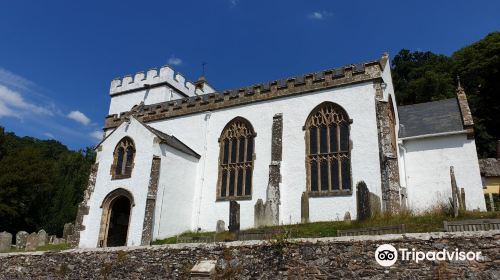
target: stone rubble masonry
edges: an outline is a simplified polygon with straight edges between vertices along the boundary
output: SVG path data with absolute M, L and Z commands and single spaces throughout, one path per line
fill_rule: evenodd
M 283 122 L 282 114 L 277 114 L 273 117 L 271 151 L 271 163 L 269 166 L 269 180 L 266 192 L 266 200 L 265 204 L 260 198 L 255 205 L 254 222 L 254 226 L 256 227 L 278 225 L 279 223 L 280 190 L 279 185 L 281 181 L 281 175 L 280 168 L 282 157 L 282 144 Z
M 381 81 L 382 71 L 381 61 L 373 61 L 354 65 L 348 65 L 340 68 L 327 70 L 319 72 L 252 86 L 219 93 L 212 93 L 185 98 L 156 104 L 136 106 L 128 112 L 123 112 L 119 115 L 115 114 L 107 116 L 105 120 L 105 129 L 109 129 L 117 127 L 128 118 L 132 116 L 145 123 L 159 120 L 207 111 L 213 111 L 225 108 L 300 94 L 359 83 L 371 81 Z
M 141 245 L 148 245 L 151 243 L 153 235 L 153 224 L 155 204 L 156 202 L 158 185 L 160 172 L 161 158 L 155 155 L 152 160 L 152 164 L 150 174 L 150 179 L 149 184 L 146 204 L 145 209 L 145 214 L 144 218 L 142 236 Z
M 373 83 L 377 93 L 376 103 L 377 125 L 379 141 L 379 152 L 381 171 L 381 185 L 383 205 L 383 210 L 389 213 L 397 213 L 400 209 L 400 196 L 399 191 L 400 187 L 399 182 L 399 172 L 397 152 L 391 148 L 391 132 L 392 134 L 391 126 L 396 125 L 390 122 L 389 118 L 391 107 L 391 100 L 387 101 L 382 100 L 382 87 L 381 83 Z
M 73 247 L 77 247 L 79 245 L 80 237 L 80 232 L 86 229 L 83 223 L 83 219 L 85 215 L 88 215 L 89 211 L 89 207 L 88 203 L 93 192 L 94 192 L 97 174 L 99 164 L 97 163 L 92 165 L 86 190 L 85 190 L 82 202 L 80 203 L 77 211 L 77 215 L 75 221 L 74 229 L 74 233 L 68 241 Z
M 12 234 L 4 231 L 0 233 L 0 252 L 6 252 L 10 250 L 11 248 L 13 238 Z
M 496 231 L 442 233 L 397 234 L 369 236 L 305 239 L 292 239 L 281 242 L 265 241 L 245 241 L 225 243 L 201 244 L 180 244 L 156 246 L 102 248 L 94 249 L 74 249 L 57 252 L 33 252 L 0 254 L 0 279 L 188 279 L 196 264 L 204 260 L 215 262 L 216 279 L 457 279 L 497 279 L 500 274 L 500 251 L 497 246 L 500 241 L 500 231 Z M 398 260 L 392 267 L 382 267 L 375 261 L 374 252 L 381 244 L 390 244 L 397 248 L 415 249 L 421 251 L 455 250 L 481 252 L 482 257 L 477 261 L 422 261 L 418 263 Z

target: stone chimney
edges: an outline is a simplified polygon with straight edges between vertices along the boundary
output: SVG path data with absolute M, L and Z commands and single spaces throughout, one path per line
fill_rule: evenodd
M 458 85 L 456 91 L 457 99 L 459 107 L 461 112 L 464 129 L 465 130 L 467 131 L 467 135 L 469 139 L 475 138 L 474 137 L 474 130 L 473 128 L 474 124 L 470 109 L 468 103 L 465 91 L 462 86 L 461 86 L 459 77 L 457 77 L 458 83 Z

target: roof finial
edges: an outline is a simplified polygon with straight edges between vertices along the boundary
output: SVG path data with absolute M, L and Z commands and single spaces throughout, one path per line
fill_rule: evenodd
M 458 85 L 457 88 L 461 88 L 460 76 L 457 74 L 457 81 Z

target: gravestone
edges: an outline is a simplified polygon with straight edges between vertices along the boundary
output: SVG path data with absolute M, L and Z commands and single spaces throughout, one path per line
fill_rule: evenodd
M 225 222 L 222 220 L 218 220 L 217 222 L 216 229 L 216 233 L 220 233 L 225 231 Z
M 57 238 L 57 236 L 55 235 L 49 235 L 48 242 L 48 244 L 54 244 L 54 242 Z
M 216 267 L 217 261 L 215 260 L 203 260 L 198 262 L 197 262 L 190 272 L 190 279 L 192 280 L 211 279 L 215 279 L 216 273 Z
M 48 244 L 49 238 L 49 237 L 45 230 L 44 231 L 43 229 L 38 232 L 38 246 L 44 246 Z
M 349 211 L 347 211 L 344 216 L 344 221 L 348 223 L 349 225 L 351 222 L 351 215 Z
M 37 233 L 33 232 L 34 233 L 29 234 L 27 238 L 25 249 L 27 251 L 31 251 L 36 249 L 38 245 L 39 238 Z
M 230 213 L 229 221 L 229 225 L 228 227 L 231 232 L 239 231 L 240 229 L 240 206 L 236 201 L 232 200 L 230 202 L 230 208 L 229 215 Z
M 4 231 L 0 233 L 0 252 L 6 252 L 10 250 L 11 249 L 12 241 L 12 234 Z
M 452 197 L 450 198 L 451 206 L 452 204 L 453 216 L 456 218 L 458 216 L 459 208 L 461 208 L 461 202 L 459 197 L 460 195 L 458 189 L 454 172 L 454 167 L 450 165 L 451 188 L 452 190 Z
M 356 190 L 357 202 L 357 219 L 359 220 L 363 220 L 367 219 L 371 217 L 370 197 L 370 193 L 367 187 L 365 182 L 361 181 L 357 184 Z
M 308 223 L 309 221 L 309 197 L 307 192 L 303 192 L 301 198 L 301 222 L 304 223 Z
M 16 235 L 16 248 L 19 249 L 24 249 L 26 246 L 27 238 L 29 234 L 27 232 L 23 231 L 19 231 Z
M 265 206 L 262 199 L 258 199 L 254 207 L 254 226 L 257 228 L 265 225 Z
M 66 223 L 64 226 L 63 230 L 63 234 L 62 238 L 68 241 L 69 241 L 69 239 L 74 233 L 74 227 L 73 223 Z

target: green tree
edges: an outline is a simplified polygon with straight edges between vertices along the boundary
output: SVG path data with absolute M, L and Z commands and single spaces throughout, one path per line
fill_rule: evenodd
M 458 50 L 450 57 L 429 52 L 412 52 L 403 48 L 393 59 L 392 66 L 393 81 L 396 93 L 396 99 L 399 106 L 432 101 L 454 97 L 457 84 L 456 76 L 459 76 L 467 94 L 475 125 L 475 135 L 478 154 L 481 157 L 491 157 L 495 155 L 496 140 L 500 138 L 500 36 L 500 32 L 494 32 L 477 42 Z
M 91 166 L 95 160 L 95 152 L 89 148 L 84 151 L 71 151 L 59 142 L 52 140 L 40 140 L 29 137 L 18 137 L 12 133 L 4 133 L 0 130 L 0 149 L 1 153 L 0 162 L 0 231 L 5 230 L 14 233 L 20 230 L 33 231 L 44 229 L 51 234 L 61 234 L 64 223 L 71 222 L 75 219 L 77 206 L 80 201 L 87 182 Z
M 405 105 L 426 102 L 453 97 L 455 91 L 454 80 L 451 72 L 452 62 L 449 57 L 442 55 L 437 55 L 430 52 L 412 52 L 403 48 L 395 57 L 392 62 L 392 72 L 394 85 L 397 93 L 397 101 L 399 105 Z
M 463 48 L 455 52 L 452 56 L 454 66 L 453 71 L 460 75 L 461 81 L 467 93 L 469 102 L 474 119 L 475 124 L 476 138 L 479 152 L 482 157 L 494 157 L 496 148 L 496 140 L 500 139 L 500 32 L 494 32 L 489 34 L 481 40 Z

